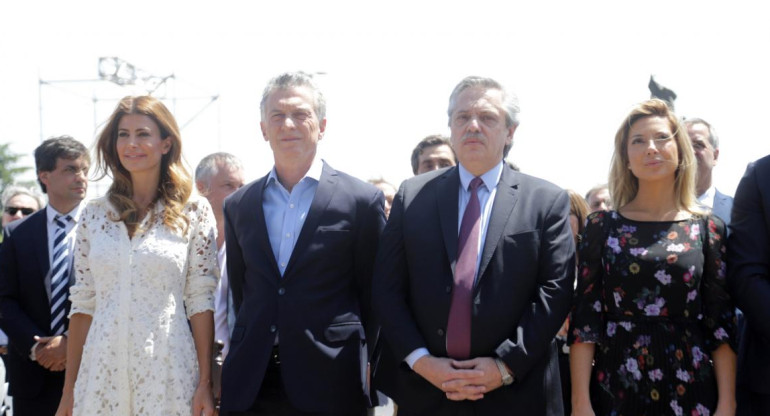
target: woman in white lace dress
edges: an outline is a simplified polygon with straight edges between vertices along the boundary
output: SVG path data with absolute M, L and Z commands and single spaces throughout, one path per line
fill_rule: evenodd
M 205 199 L 191 200 L 192 179 L 181 163 L 181 144 L 178 126 L 167 108 L 155 97 L 125 97 L 115 110 L 98 139 L 96 153 L 99 169 L 114 179 L 106 196 L 89 202 L 78 227 L 74 267 L 77 280 L 72 289 L 65 386 L 57 415 L 159 415 L 211 416 L 214 412 L 210 378 L 213 332 L 213 295 L 217 277 L 215 223 L 211 209 Z

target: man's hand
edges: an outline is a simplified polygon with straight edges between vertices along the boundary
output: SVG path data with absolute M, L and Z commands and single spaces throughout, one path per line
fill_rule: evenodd
M 35 351 L 35 357 L 38 363 L 45 368 L 51 371 L 63 371 L 66 366 L 66 357 L 67 341 L 66 337 L 59 335 L 61 336 L 47 337 L 41 337 L 35 336 L 34 338 L 38 345 Z
M 417 360 L 413 366 L 413 370 L 432 384 L 446 393 L 448 398 L 452 400 L 463 400 L 467 399 L 476 400 L 481 398 L 486 391 L 484 386 L 474 385 L 468 381 L 473 380 L 483 377 L 482 371 L 475 369 L 462 368 L 455 365 L 457 361 L 446 358 L 435 357 L 430 355 L 426 355 Z M 494 361 L 491 365 L 495 366 Z
M 450 380 L 443 383 L 441 388 L 447 393 L 447 397 L 451 400 L 477 400 L 483 398 L 483 393 L 489 392 L 502 386 L 502 375 L 493 358 L 484 357 L 461 361 L 452 360 L 451 366 L 459 371 L 474 371 L 477 376 L 461 379 Z

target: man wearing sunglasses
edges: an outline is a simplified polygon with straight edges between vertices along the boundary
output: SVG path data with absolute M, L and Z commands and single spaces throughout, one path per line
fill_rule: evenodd
M 55 414 L 61 395 L 65 370 L 69 301 L 67 295 L 74 278 L 72 271 L 72 257 L 75 233 L 80 216 L 81 204 L 86 195 L 90 159 L 85 145 L 68 136 L 47 139 L 34 151 L 38 181 L 49 200 L 49 205 L 21 221 L 16 221 L 5 227 L 3 243 L 0 249 L 0 327 L 9 337 L 9 351 L 6 357 L 10 394 L 13 398 L 13 414 L 17 416 L 29 415 L 42 416 Z
M 3 207 L 2 224 L 3 227 L 14 221 L 25 218 L 43 207 L 45 203 L 41 195 L 33 189 L 15 185 L 9 185 L 4 189 L 0 198 Z

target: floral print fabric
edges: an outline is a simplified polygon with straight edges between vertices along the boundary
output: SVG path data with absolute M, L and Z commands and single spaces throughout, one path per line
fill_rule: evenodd
M 711 415 L 716 407 L 717 391 L 710 353 L 722 344 L 734 342 L 735 322 L 734 307 L 727 292 L 725 277 L 725 225 L 718 217 L 693 217 L 683 221 L 650 222 L 632 221 L 613 211 L 590 214 L 579 250 L 579 273 L 569 337 L 569 343 L 596 343 L 595 362 L 592 384 L 592 399 L 596 415 Z

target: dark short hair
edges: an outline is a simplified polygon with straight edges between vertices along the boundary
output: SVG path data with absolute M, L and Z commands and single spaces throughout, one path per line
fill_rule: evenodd
M 456 163 L 456 156 L 451 146 L 449 139 L 441 135 L 436 134 L 428 136 L 421 140 L 413 150 L 411 157 L 411 163 L 414 175 L 416 175 L 419 167 L 419 157 L 427 147 L 446 145 L 452 150 L 452 154 Z
M 63 136 L 53 137 L 45 140 L 35 149 L 34 154 L 37 173 L 45 172 L 55 171 L 58 159 L 73 160 L 83 157 L 90 163 L 90 157 L 87 148 L 80 142 L 70 136 L 64 135 Z M 38 182 L 42 189 L 43 193 L 47 193 L 46 186 L 40 181 L 38 176 Z

